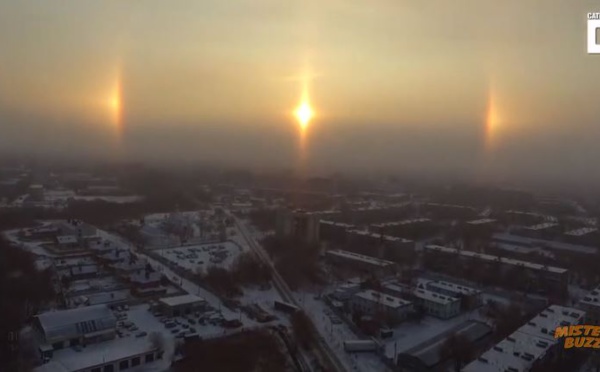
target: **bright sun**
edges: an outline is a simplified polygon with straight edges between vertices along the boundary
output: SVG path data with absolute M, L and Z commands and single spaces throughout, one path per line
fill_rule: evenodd
M 304 101 L 300 105 L 295 111 L 295 115 L 303 129 L 307 127 L 310 121 L 314 115 L 314 113 L 308 102 Z

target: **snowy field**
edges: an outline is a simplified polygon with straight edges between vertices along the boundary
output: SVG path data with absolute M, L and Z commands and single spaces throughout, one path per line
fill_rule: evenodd
M 212 266 L 216 266 L 225 268 L 229 268 L 241 251 L 239 246 L 231 242 L 222 242 L 224 243 L 186 246 L 172 249 L 166 249 L 158 251 L 158 254 L 179 266 L 187 270 L 194 272 L 198 272 L 206 269 Z

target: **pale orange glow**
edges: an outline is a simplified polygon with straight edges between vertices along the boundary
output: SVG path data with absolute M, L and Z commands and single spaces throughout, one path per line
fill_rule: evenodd
M 122 84 L 121 72 L 119 68 L 110 90 L 107 99 L 107 107 L 110 117 L 110 124 L 116 129 L 116 133 L 119 138 L 122 134 L 123 118 L 123 107 Z
M 299 171 L 302 175 L 305 170 L 309 150 L 308 149 L 308 130 L 311 122 L 315 115 L 314 109 L 312 108 L 309 97 L 308 81 L 310 75 L 306 72 L 302 78 L 302 92 L 300 101 L 293 113 L 294 117 L 298 121 L 299 135 L 298 139 L 299 141 Z
M 313 111 L 308 102 L 304 102 L 296 109 L 295 113 L 296 117 L 297 118 L 302 129 L 303 129 L 307 128 L 309 123 L 313 116 Z
M 491 83 L 488 92 L 488 97 L 486 110 L 485 127 L 484 142 L 485 140 L 485 149 L 488 151 L 492 150 L 497 140 L 497 136 L 501 120 L 499 113 L 497 101 L 497 94 L 493 83 Z

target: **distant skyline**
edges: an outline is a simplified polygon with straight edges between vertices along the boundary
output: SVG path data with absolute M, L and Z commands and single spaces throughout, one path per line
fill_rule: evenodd
M 505 181 L 525 176 L 579 183 L 600 181 L 594 160 L 600 156 L 600 113 L 595 84 L 600 77 L 600 57 L 586 54 L 586 13 L 600 10 L 597 1 L 546 0 L 542 3 L 508 0 L 501 2 L 446 1 L 348 0 L 282 2 L 273 0 L 205 1 L 45 1 L 22 0 L 0 2 L 0 149 L 4 152 L 51 154 L 156 161 L 179 161 L 265 167 L 294 167 L 302 150 L 309 169 L 350 169 L 466 173 L 476 179 Z M 315 116 L 306 130 L 306 143 L 302 146 L 293 113 L 302 97 L 303 76 L 310 76 L 308 93 Z

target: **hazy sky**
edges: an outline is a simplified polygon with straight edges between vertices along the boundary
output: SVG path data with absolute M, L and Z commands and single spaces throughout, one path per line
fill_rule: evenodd
M 464 170 L 478 174 L 516 175 L 526 172 L 557 177 L 588 177 L 597 173 L 594 159 L 600 157 L 600 94 L 595 92 L 600 76 L 600 56 L 586 55 L 586 12 L 600 11 L 596 1 L 562 0 L 527 1 L 419 0 L 227 0 L 113 0 L 0 0 L 0 150 L 44 153 L 51 152 L 146 158 L 286 166 L 296 164 L 299 151 L 297 125 L 290 113 L 300 100 L 302 81 L 298 78 L 310 74 L 309 96 L 316 115 L 307 132 L 306 159 L 313 168 L 350 167 L 390 169 Z

